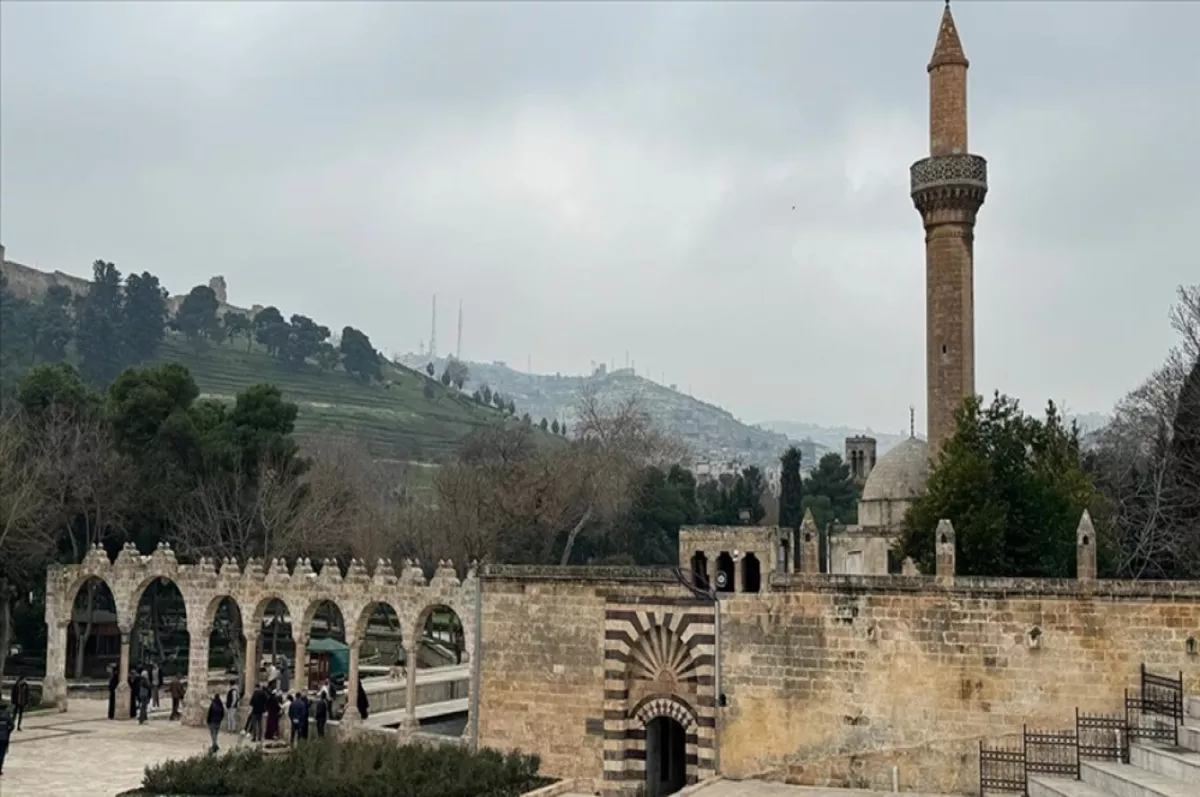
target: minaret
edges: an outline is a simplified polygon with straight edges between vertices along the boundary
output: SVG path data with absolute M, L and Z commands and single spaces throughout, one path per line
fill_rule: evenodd
M 984 158 L 968 153 L 967 96 L 967 62 L 947 0 L 932 58 L 928 66 L 930 93 L 930 156 L 911 165 L 911 196 L 923 219 L 926 236 L 927 387 L 927 423 L 930 455 L 936 457 L 941 445 L 955 432 L 954 414 L 964 399 L 975 394 L 974 364 L 973 239 L 976 216 L 987 194 L 987 165 Z

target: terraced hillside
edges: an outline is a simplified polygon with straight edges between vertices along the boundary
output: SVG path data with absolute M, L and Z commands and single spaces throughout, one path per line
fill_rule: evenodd
M 502 417 L 497 411 L 477 405 L 468 398 L 435 382 L 432 400 L 424 396 L 425 376 L 409 369 L 385 364 L 384 375 L 391 385 L 361 383 L 340 370 L 329 372 L 309 363 L 299 369 L 288 368 L 256 346 L 248 352 L 244 342 L 196 348 L 180 337 L 169 334 L 156 359 L 160 362 L 178 362 L 189 368 L 204 396 L 230 400 L 239 392 L 260 382 L 278 385 L 286 399 L 299 405 L 297 432 L 301 438 L 315 435 L 350 439 L 363 443 L 375 458 L 387 460 L 435 463 L 443 461 L 472 430 Z

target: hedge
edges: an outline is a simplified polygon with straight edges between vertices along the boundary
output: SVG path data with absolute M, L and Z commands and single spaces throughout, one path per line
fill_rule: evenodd
M 329 738 L 303 742 L 284 753 L 267 755 L 255 748 L 242 748 L 218 755 L 203 755 L 146 768 L 141 791 L 149 795 L 188 795 L 192 797 L 423 797 L 513 797 L 548 784 L 552 780 L 538 776 L 539 758 L 518 753 L 504 754 L 487 749 L 474 752 L 458 746 L 413 744 L 400 746 L 388 738 L 361 737 L 342 743 Z

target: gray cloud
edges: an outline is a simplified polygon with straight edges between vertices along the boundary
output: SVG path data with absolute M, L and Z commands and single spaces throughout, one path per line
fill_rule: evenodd
M 235 303 L 271 302 L 330 324 L 362 326 L 386 350 L 410 349 L 428 335 L 430 294 L 441 297 L 443 346 L 452 339 L 455 302 L 465 301 L 465 355 L 566 372 L 584 371 L 590 359 L 624 359 L 749 418 L 781 417 L 899 429 L 912 402 L 922 416 L 924 384 L 923 233 L 907 195 L 907 166 L 928 151 L 926 70 L 941 10 L 937 4 L 531 4 L 4 3 L 0 10 L 0 209 L 10 258 L 83 274 L 96 256 L 158 273 L 175 293 L 223 272 Z M 1189 235 L 1200 215 L 1200 158 L 1197 153 L 1200 5 L 1181 3 L 961 3 L 954 6 L 971 71 L 971 148 L 990 159 L 992 190 L 977 231 L 978 389 L 1002 388 L 1036 407 L 1052 396 L 1079 410 L 1105 409 L 1155 365 L 1171 340 L 1164 316 L 1175 285 L 1200 274 Z

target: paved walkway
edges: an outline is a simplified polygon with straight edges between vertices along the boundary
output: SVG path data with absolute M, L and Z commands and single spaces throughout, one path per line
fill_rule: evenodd
M 165 713 L 141 726 L 135 721 L 110 721 L 106 719 L 107 701 L 72 699 L 68 713 L 42 713 L 25 718 L 21 732 L 14 731 L 0 781 L 0 797 L 109 797 L 139 786 L 145 767 L 170 759 L 184 758 L 207 751 L 209 740 L 207 729 L 181 726 L 179 722 L 167 722 Z M 235 736 L 225 733 L 229 746 L 235 744 Z

